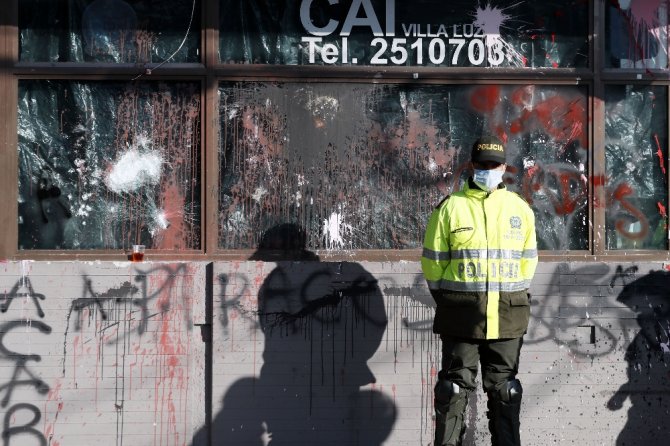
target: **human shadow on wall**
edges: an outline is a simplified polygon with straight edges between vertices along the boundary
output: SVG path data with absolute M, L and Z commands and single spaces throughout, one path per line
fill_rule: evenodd
M 265 278 L 258 295 L 258 322 L 264 337 L 263 364 L 257 377 L 242 378 L 230 386 L 223 398 L 222 409 L 211 422 L 212 445 L 326 445 L 371 446 L 382 445 L 394 425 L 397 410 L 392 399 L 374 387 L 376 378 L 366 363 L 379 347 L 387 325 L 387 318 L 381 291 L 375 278 L 359 264 L 350 262 L 324 263 L 313 253 L 304 249 L 305 233 L 297 225 L 285 224 L 271 229 L 264 236 L 252 260 L 276 262 L 276 266 Z M 203 432 L 198 432 L 195 444 L 202 444 Z M 371 384 L 372 389 L 361 389 Z
M 627 371 L 628 381 L 622 385 L 608 402 L 607 407 L 614 411 L 621 409 L 628 398 L 631 404 L 625 426 L 617 438 L 616 445 L 653 445 L 666 444 L 670 435 L 670 366 L 670 271 L 653 271 L 629 283 L 624 287 L 617 300 L 625 304 L 636 312 L 640 330 L 630 343 L 626 351 L 625 357 L 628 364 Z

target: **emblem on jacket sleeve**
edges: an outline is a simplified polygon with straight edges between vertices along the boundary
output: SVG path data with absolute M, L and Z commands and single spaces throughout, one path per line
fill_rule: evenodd
M 516 229 L 520 229 L 522 224 L 521 218 L 517 216 L 513 216 L 510 218 L 510 222 L 511 228 Z

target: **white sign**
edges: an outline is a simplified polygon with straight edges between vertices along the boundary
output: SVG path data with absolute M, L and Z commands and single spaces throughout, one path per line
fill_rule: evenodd
M 300 19 L 305 30 L 311 36 L 305 36 L 300 40 L 307 50 L 308 64 L 358 64 L 358 59 L 349 55 L 349 38 L 354 27 L 368 28 L 374 38 L 369 43 L 372 55 L 370 65 L 422 65 L 426 63 L 437 65 L 449 64 L 453 66 L 465 65 L 460 60 L 466 57 L 470 65 L 479 66 L 486 64 L 496 66 L 502 64 L 506 57 L 505 46 L 499 34 L 485 34 L 483 27 L 475 23 L 457 24 L 435 24 L 401 23 L 401 32 L 403 37 L 396 37 L 395 20 L 395 0 L 386 0 L 383 15 L 385 21 L 381 22 L 370 0 L 353 0 L 343 23 L 331 17 L 324 26 L 317 26 L 312 19 L 310 12 L 313 0 L 302 0 L 300 11 Z M 340 37 L 325 43 L 324 38 L 335 35 Z M 340 0 L 327 0 L 330 5 L 338 4 Z

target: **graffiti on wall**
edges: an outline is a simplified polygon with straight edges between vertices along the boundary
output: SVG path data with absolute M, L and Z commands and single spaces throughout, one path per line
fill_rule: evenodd
M 34 369 L 35 363 L 40 362 L 42 358 L 40 354 L 26 352 L 24 343 L 17 342 L 15 335 L 21 331 L 31 336 L 36 332 L 46 335 L 52 334 L 52 327 L 44 322 L 45 314 L 40 305 L 40 300 L 44 300 L 46 296 L 34 292 L 31 281 L 26 277 L 22 277 L 4 297 L 4 301 L 0 309 L 3 315 L 15 306 L 13 313 L 20 313 L 22 317 L 3 322 L 0 326 L 0 352 L 2 359 L 13 363 L 13 370 L 10 377 L 0 385 L 0 392 L 6 393 L 0 402 L 0 407 L 6 410 L 3 420 L 2 438 L 5 446 L 9 445 L 12 438 L 18 435 L 31 437 L 41 445 L 46 446 L 47 442 L 45 434 L 38 425 L 42 417 L 42 412 L 36 405 L 30 402 L 13 400 L 14 390 L 18 387 L 29 387 L 35 392 L 43 397 L 49 393 L 51 387 L 42 380 Z M 25 302 L 32 304 L 34 308 L 27 307 Z M 17 416 L 22 422 L 16 422 Z M 17 350 L 18 345 L 23 347 Z M 36 315 L 40 319 L 34 319 Z M 24 301 L 19 303 L 15 301 Z
M 367 444 L 381 444 L 397 437 L 396 426 L 406 421 L 408 391 L 416 405 L 411 415 L 416 436 L 427 442 L 432 438 L 432 389 L 439 362 L 439 343 L 431 331 L 433 304 L 420 275 L 395 266 L 381 274 L 372 274 L 367 266 L 351 262 L 323 263 L 314 254 L 285 243 L 285 260 L 227 263 L 216 277 L 216 328 L 213 339 L 215 367 L 225 367 L 226 380 L 211 426 L 215 438 L 290 438 L 303 429 L 332 429 L 332 420 L 345 420 L 336 434 L 347 441 L 363 438 Z M 0 405 L 5 445 L 30 440 L 37 444 L 68 445 L 69 435 L 87 435 L 92 429 L 114 441 L 165 444 L 190 444 L 191 408 L 188 396 L 204 383 L 190 377 L 193 335 L 191 325 L 194 288 L 190 266 L 147 264 L 133 269 L 131 274 L 104 274 L 83 270 L 62 280 L 75 283 L 64 288 L 53 282 L 58 275 L 44 276 L 28 269 L 31 262 L 23 262 L 24 273 L 8 282 L 0 303 L 0 355 L 3 367 L 0 382 Z M 592 403 L 619 414 L 613 428 L 625 443 L 659 442 L 667 432 L 663 419 L 668 411 L 666 377 L 670 363 L 670 316 L 667 309 L 668 270 L 643 271 L 640 265 L 587 264 L 561 264 L 537 277 L 531 323 L 526 339 L 527 351 L 548 356 L 546 380 L 575 378 L 595 395 Z M 485 415 L 479 400 L 472 400 L 470 425 L 477 425 Z M 148 426 L 140 440 L 128 423 L 130 415 Z M 603 375 L 625 378 L 597 386 L 587 379 Z M 485 428 L 468 434 L 475 443 L 484 442 Z M 75 433 L 66 427 L 65 420 L 83 423 Z M 277 243 L 266 240 L 270 256 L 276 256 Z M 264 253 L 256 252 L 255 260 L 267 259 Z M 372 425 L 382 427 L 373 433 L 366 428 Z M 45 290 L 72 289 L 64 294 Z M 557 353 L 545 353 L 555 344 Z M 273 410 L 274 401 L 285 410 Z
M 84 271 L 81 275 L 81 298 L 42 294 L 44 276 L 35 275 L 24 261 L 24 273 L 13 287 L 4 294 L 0 307 L 3 319 L 0 329 L 0 354 L 4 362 L 0 406 L 3 410 L 3 444 L 12 445 L 31 437 L 36 444 L 57 446 L 74 442 L 70 435 L 94 435 L 111 444 L 134 442 L 136 431 L 128 428 L 127 417 L 141 414 L 154 428 L 143 431 L 137 443 L 180 445 L 185 443 L 189 426 L 188 405 L 194 272 L 188 265 L 159 265 L 133 270 L 129 281 L 113 287 L 100 286 L 100 276 L 94 277 Z M 80 415 L 88 414 L 82 426 L 94 426 L 95 433 L 84 428 L 74 432 L 59 423 Z
M 659 441 L 667 433 L 663 416 L 669 409 L 663 397 L 668 390 L 663 379 L 670 367 L 669 333 L 670 315 L 667 309 L 668 270 L 643 272 L 637 265 L 592 264 L 584 265 L 559 264 L 547 274 L 538 278 L 537 293 L 532 300 L 532 318 L 525 341 L 528 358 L 542 355 L 535 369 L 548 357 L 552 358 L 536 378 L 524 377 L 532 382 L 540 381 L 561 387 L 565 380 L 584 386 L 588 394 L 594 393 L 593 410 L 628 410 L 621 414 L 621 431 L 613 434 L 626 442 Z M 218 277 L 220 304 L 217 323 L 223 333 L 223 347 L 217 353 L 233 359 L 246 348 L 239 336 L 251 337 L 250 332 L 258 333 L 264 351 L 253 354 L 258 366 L 246 366 L 249 377 L 230 380 L 221 402 L 222 408 L 212 428 L 215 438 L 227 439 L 275 433 L 277 442 L 286 436 L 286 426 L 276 429 L 279 416 L 271 423 L 262 424 L 272 418 L 254 420 L 252 426 L 261 425 L 260 431 L 231 432 L 223 418 L 250 399 L 263 397 L 242 392 L 262 383 L 272 382 L 271 368 L 261 370 L 267 354 L 270 364 L 288 351 L 300 351 L 304 368 L 313 363 L 314 382 L 320 381 L 324 362 L 314 353 L 295 349 L 293 336 L 320 349 L 323 342 L 332 342 L 330 329 L 313 330 L 329 319 L 314 310 L 312 300 L 319 296 L 332 299 L 333 288 L 338 286 L 337 271 L 347 272 L 347 264 L 315 262 L 327 272 L 313 271 L 303 265 L 279 261 L 276 265 L 260 263 L 239 269 L 241 265 L 232 265 Z M 432 388 L 439 363 L 439 343 L 432 333 L 433 303 L 419 274 L 410 281 L 392 273 L 373 276 L 384 298 L 388 323 L 374 358 L 382 363 L 377 370 L 406 370 L 408 354 L 413 358 L 412 374 L 418 372 L 422 381 L 410 384 L 421 390 L 421 407 L 413 419 L 420 420 L 420 431 L 428 440 L 432 433 Z M 268 315 L 275 323 L 270 331 L 261 321 L 264 314 L 260 293 L 270 285 L 278 301 L 290 312 L 276 311 Z M 595 375 L 620 376 L 624 370 L 627 380 L 618 388 L 602 390 L 591 380 L 602 381 Z M 470 403 L 470 426 L 483 423 L 485 409 L 475 397 Z M 374 387 L 392 395 L 402 387 L 384 374 Z M 473 430 L 467 433 L 467 445 L 488 441 L 484 429 Z M 554 398 L 537 395 L 540 406 L 555 407 Z M 550 346 L 556 345 L 556 354 L 548 354 Z M 334 373 L 328 361 L 325 374 Z M 333 391 L 339 398 L 341 388 L 335 386 Z M 307 389 L 303 410 L 307 411 Z M 650 433 L 649 425 L 659 428 Z M 396 388 L 390 391 L 390 380 Z
M 388 391 L 367 364 L 382 346 L 389 322 L 386 306 L 377 280 L 358 263 L 325 264 L 303 246 L 291 244 L 304 232 L 294 224 L 265 232 L 259 248 L 251 259 L 268 261 L 279 245 L 284 247 L 284 258 L 266 271 L 263 262 L 258 262 L 258 282 L 253 284 L 233 272 L 218 276 L 222 290 L 219 320 L 229 336 L 241 323 L 261 332 L 263 337 L 262 365 L 254 377 L 244 377 L 231 383 L 223 396 L 222 407 L 212 421 L 212 443 L 275 442 L 297 444 L 317 443 L 326 435 L 330 440 L 348 444 L 382 445 L 392 431 L 397 415 L 397 408 Z M 206 432 L 205 428 L 196 435 L 194 444 L 201 444 Z M 290 411 L 276 411 L 277 406 Z M 302 259 L 296 263 L 289 259 Z

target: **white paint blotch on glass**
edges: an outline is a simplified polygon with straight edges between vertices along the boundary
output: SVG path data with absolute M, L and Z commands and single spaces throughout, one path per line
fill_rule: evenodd
M 109 173 L 105 179 L 105 183 L 109 189 L 117 193 L 132 192 L 137 190 L 146 185 L 156 185 L 160 180 L 163 158 L 159 151 L 149 151 L 142 153 L 134 148 L 131 148 L 117 159 Z

